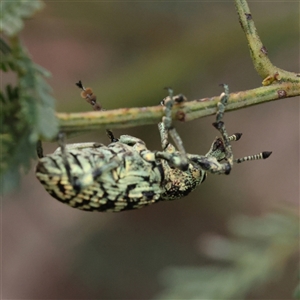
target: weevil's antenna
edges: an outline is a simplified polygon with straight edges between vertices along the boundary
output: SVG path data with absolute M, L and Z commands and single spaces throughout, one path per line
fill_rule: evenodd
M 272 153 L 273 152 L 267 151 L 263 151 L 265 152 L 261 152 L 261 153 L 249 156 L 247 156 L 237 159 L 234 160 L 234 162 L 239 163 L 246 162 L 244 161 L 256 160 L 265 159 L 269 157 Z
M 97 102 L 96 96 L 93 92 L 91 88 L 85 88 L 82 83 L 80 79 L 78 83 L 75 83 L 77 87 L 78 87 L 82 90 L 81 95 L 81 97 L 85 99 L 88 103 L 92 105 L 93 109 L 96 111 L 102 111 L 104 110 L 100 104 L 98 103 Z M 111 130 L 107 129 L 106 128 L 106 132 L 111 142 L 116 142 L 119 140 L 115 138 Z

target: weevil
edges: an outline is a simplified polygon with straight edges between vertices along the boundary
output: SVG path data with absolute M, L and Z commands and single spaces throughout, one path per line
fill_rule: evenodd
M 144 141 L 138 138 L 127 135 L 122 135 L 117 139 L 110 130 L 106 130 L 111 142 L 108 146 L 98 143 L 82 143 L 65 145 L 64 134 L 59 134 L 59 141 L 60 147 L 52 154 L 43 156 L 41 142 L 37 146 L 39 159 L 36 169 L 36 176 L 49 194 L 58 200 L 72 207 L 87 211 L 116 212 L 140 208 L 162 201 L 182 198 L 190 193 L 206 179 L 208 173 L 217 174 L 229 174 L 234 163 L 239 163 L 250 160 L 265 159 L 270 156 L 272 152 L 267 151 L 237 159 L 233 158 L 231 142 L 239 140 L 242 134 L 238 133 L 229 136 L 222 120 L 229 96 L 229 87 L 224 84 L 224 91 L 220 96 L 217 106 L 216 121 L 212 124 L 220 132 L 220 137 L 216 137 L 206 155 L 190 154 L 185 151 L 182 140 L 172 124 L 171 114 L 174 103 L 187 101 L 183 95 L 173 96 L 173 92 L 169 87 L 169 95 L 162 102 L 164 109 L 164 116 L 158 125 L 161 141 L 162 151 L 154 151 L 148 150 Z M 90 88 L 85 89 L 80 81 L 77 85 L 82 89 L 82 96 L 97 110 L 101 110 L 101 106 L 97 104 L 95 96 Z M 169 134 L 173 139 L 175 146 L 169 142 Z

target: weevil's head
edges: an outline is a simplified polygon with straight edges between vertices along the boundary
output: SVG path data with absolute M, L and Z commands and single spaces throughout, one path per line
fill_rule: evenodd
M 220 174 L 224 172 L 225 174 L 229 174 L 230 170 L 230 166 L 227 165 L 229 164 L 224 164 L 224 170 L 220 170 L 220 161 L 222 161 L 226 156 L 224 143 L 222 139 L 220 138 L 216 138 L 212 144 L 212 145 L 209 151 L 205 156 L 188 154 L 188 157 L 192 165 L 196 168 L 198 168 L 202 170 L 202 172 L 207 172 Z

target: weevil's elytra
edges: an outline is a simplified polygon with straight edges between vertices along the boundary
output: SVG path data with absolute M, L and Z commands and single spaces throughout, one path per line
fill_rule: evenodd
M 186 153 L 181 139 L 176 130 L 172 125 L 171 112 L 174 102 L 187 101 L 183 95 L 173 97 L 171 88 L 168 96 L 162 101 L 165 111 L 165 115 L 159 125 L 159 130 L 161 138 L 162 151 L 149 151 L 143 140 L 123 134 L 119 139 L 115 138 L 111 130 L 106 130 L 111 142 L 108 146 L 98 143 L 86 143 L 65 145 L 62 134 L 59 139 L 60 147 L 52 154 L 44 156 L 40 142 L 37 147 L 39 159 L 36 171 L 36 176 L 51 196 L 72 207 L 87 211 L 116 212 L 140 208 L 161 201 L 178 199 L 187 195 L 206 179 L 207 173 L 218 174 L 229 174 L 234 163 L 239 163 L 250 160 L 264 159 L 270 156 L 271 152 L 264 152 L 234 160 L 230 142 L 239 140 L 242 134 L 238 133 L 228 136 L 225 125 L 222 120 L 229 94 L 228 86 L 224 85 L 225 92 L 221 94 L 216 116 L 216 121 L 213 125 L 220 133 L 221 137 L 216 138 L 213 142 L 210 149 L 206 155 L 200 155 Z M 83 90 L 82 95 L 97 111 L 102 107 L 96 102 L 96 97 L 90 88 L 85 89 L 80 81 L 77 85 Z M 174 141 L 176 148 L 168 141 L 169 134 Z
M 161 163 L 156 163 L 155 160 L 145 161 L 140 154 L 140 145 L 136 145 L 130 146 L 121 142 L 114 142 L 109 145 L 95 148 L 92 143 L 84 148 L 79 149 L 66 147 L 67 155 L 67 159 L 71 167 L 71 175 L 76 182 L 75 187 L 71 184 L 66 172 L 61 153 L 59 150 L 55 153 L 40 159 L 37 168 L 37 176 L 48 192 L 55 198 L 74 207 L 86 210 L 111 211 L 118 211 L 142 207 L 156 201 L 160 198 L 160 184 L 164 180 L 162 167 Z M 126 136 L 127 141 L 130 137 Z

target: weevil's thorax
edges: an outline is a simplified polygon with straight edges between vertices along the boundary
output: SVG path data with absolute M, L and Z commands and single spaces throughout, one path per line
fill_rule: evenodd
M 207 173 L 198 167 L 193 165 L 194 164 L 189 164 L 188 169 L 185 171 L 175 168 L 170 167 L 166 161 L 162 161 L 162 165 L 164 170 L 164 177 L 163 188 L 164 190 L 162 194 L 162 199 L 167 200 L 173 200 L 181 198 L 187 195 L 195 189 L 199 185 L 205 180 Z

